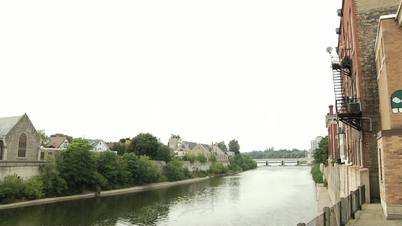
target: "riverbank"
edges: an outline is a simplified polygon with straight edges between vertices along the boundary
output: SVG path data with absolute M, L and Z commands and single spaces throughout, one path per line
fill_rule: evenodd
M 33 206 L 40 205 L 55 203 L 69 201 L 83 199 L 89 199 L 99 197 L 103 197 L 120 195 L 139 192 L 148 191 L 165 188 L 171 187 L 179 185 L 188 184 L 210 179 L 210 177 L 203 177 L 201 178 L 196 178 L 183 180 L 179 181 L 169 182 L 164 182 L 154 183 L 146 185 L 140 186 L 136 186 L 127 188 L 111 190 L 106 191 L 102 191 L 98 193 L 90 193 L 77 195 L 65 196 L 50 198 L 39 199 L 35 200 L 25 201 L 13 203 L 0 205 L 0 210 L 17 208 Z

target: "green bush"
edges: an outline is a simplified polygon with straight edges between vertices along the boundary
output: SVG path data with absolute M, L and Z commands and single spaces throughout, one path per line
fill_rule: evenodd
M 133 184 L 141 184 L 150 183 L 158 181 L 161 175 L 160 169 L 158 165 L 154 162 L 149 159 L 149 157 L 145 156 L 141 156 L 139 157 L 132 153 L 127 153 L 123 155 L 123 158 L 126 165 L 126 169 L 129 173 L 130 178 L 130 182 Z
M 193 154 L 186 152 L 188 153 L 185 153 L 184 157 L 183 155 L 183 160 L 188 161 L 190 161 L 192 163 L 196 160 L 196 156 L 193 155 Z
M 206 159 L 205 155 L 201 154 L 199 154 L 196 156 L 196 160 L 200 162 L 201 163 L 203 163 L 207 162 L 207 157 Z
M 67 185 L 66 181 L 62 178 L 57 168 L 55 161 L 50 161 L 46 163 L 46 165 L 42 168 L 41 169 L 41 179 L 43 183 L 43 191 L 46 197 L 51 197 L 64 195 L 65 194 L 67 189 Z
M 137 182 L 139 184 L 144 184 L 156 182 L 158 181 L 161 175 L 160 168 L 154 161 L 150 160 L 148 156 L 140 156 L 138 160 L 138 175 L 140 175 Z
M 24 197 L 31 200 L 34 199 L 36 199 L 44 197 L 43 186 L 43 182 L 41 178 L 42 177 L 36 176 L 27 180 L 24 184 Z
M 217 160 L 215 155 L 211 155 L 209 159 L 211 162 L 216 162 Z
M 231 158 L 230 157 L 230 162 L 229 169 L 236 172 L 240 171 L 244 171 L 257 168 L 257 163 L 247 155 L 239 154 Z
M 168 179 L 169 181 L 173 181 L 182 180 L 187 178 L 188 170 L 186 171 L 184 167 L 183 168 L 183 163 L 180 161 L 175 159 L 175 160 L 170 161 L 166 166 L 165 175 Z
M 117 155 L 113 152 L 103 152 L 96 155 L 96 168 L 98 173 L 101 174 L 106 181 L 98 180 L 103 178 L 97 176 L 97 181 L 102 183 L 102 188 L 109 189 L 119 187 L 129 182 L 129 173 L 126 169 L 126 165 L 122 157 Z
M 215 175 L 220 175 L 228 173 L 229 169 L 221 163 L 214 163 L 212 164 L 211 164 L 210 168 L 210 172 Z
M 15 175 L 9 175 L 11 176 L 6 176 L 2 182 L 0 182 L 0 203 L 4 204 L 7 203 L 14 202 L 23 198 L 24 197 L 24 193 L 25 187 L 23 183 L 23 181 L 19 176 Z
M 97 187 L 95 174 L 96 172 L 96 165 L 95 158 L 93 155 L 94 153 L 90 151 L 92 147 L 86 140 L 82 139 L 74 139 L 72 143 L 68 146 L 66 150 L 60 153 L 60 158 L 58 158 L 57 166 L 61 176 L 62 176 L 67 183 L 69 193 L 72 194 L 81 193 L 86 190 L 93 190 Z
M 320 166 L 319 164 L 315 164 L 311 169 L 311 173 L 314 181 L 316 182 L 314 183 L 323 183 L 323 175 L 321 171 L 320 170 Z

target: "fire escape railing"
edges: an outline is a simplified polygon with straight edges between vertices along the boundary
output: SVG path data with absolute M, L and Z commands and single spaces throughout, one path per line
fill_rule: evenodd
M 337 118 L 342 122 L 360 131 L 362 128 L 362 121 L 361 123 L 362 115 L 361 110 L 360 99 L 346 96 L 345 91 L 345 76 L 350 76 L 351 72 L 351 61 L 349 57 L 346 64 L 344 59 L 341 64 L 338 59 L 332 57 L 331 67 L 332 65 L 333 80 L 334 84 L 335 104 Z

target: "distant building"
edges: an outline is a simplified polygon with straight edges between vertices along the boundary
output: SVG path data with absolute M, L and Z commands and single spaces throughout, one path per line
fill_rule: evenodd
M 312 153 L 316 152 L 314 151 L 319 148 L 319 145 L 321 141 L 324 138 L 321 136 L 317 136 L 317 137 L 312 140 L 311 139 L 310 146 L 310 152 Z
M 94 148 L 90 151 L 99 152 L 111 151 L 107 143 L 104 141 L 100 139 L 87 139 L 87 140 L 93 147 Z
M 39 174 L 39 166 L 43 164 L 43 161 L 39 161 L 40 137 L 29 118 L 26 114 L 20 116 L 0 118 L 0 179 L 1 179 L 8 175 L 16 174 L 24 178 L 28 178 Z
M 194 142 L 182 141 L 180 137 L 176 136 L 172 136 L 169 141 L 168 144 L 169 148 L 173 151 L 176 156 L 181 157 L 186 156 L 184 155 L 188 153 L 194 155 L 199 155 L 199 154 L 203 155 L 208 159 L 212 158 L 211 157 L 211 156 L 215 156 L 216 160 L 219 162 L 228 162 L 229 155 L 218 147 L 216 144 L 209 145 L 207 144 L 202 144 Z
M 69 144 L 69 142 L 67 138 L 62 136 L 58 137 L 50 137 L 49 140 L 48 145 L 47 143 L 46 147 L 49 148 L 66 149 Z

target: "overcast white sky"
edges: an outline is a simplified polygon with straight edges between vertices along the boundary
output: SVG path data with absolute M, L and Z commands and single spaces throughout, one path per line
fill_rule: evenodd
M 85 0 L 53 1 L 0 1 L 0 88 L 1 98 L 0 117 L 28 114 L 37 129 L 43 129 L 49 134 L 60 132 L 76 137 L 99 138 L 110 141 L 125 137 L 132 137 L 141 132 L 150 132 L 166 143 L 171 134 L 178 134 L 186 140 L 208 143 L 235 138 L 239 140 L 243 152 L 270 147 L 281 148 L 308 148 L 312 137 L 326 134 L 325 119 L 329 104 L 333 103 L 333 93 L 329 58 L 325 50 L 327 46 L 335 46 L 338 41 L 334 29 L 340 25 L 335 10 L 341 7 L 341 0 L 301 0 L 278 1 L 256 0 L 183 0 L 115 1 Z

